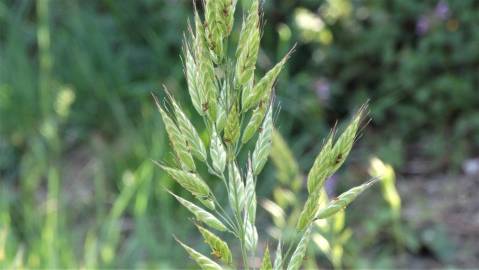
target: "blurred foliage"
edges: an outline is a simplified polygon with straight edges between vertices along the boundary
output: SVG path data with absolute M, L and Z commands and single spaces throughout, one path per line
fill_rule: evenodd
M 479 40 L 478 13 L 479 3 L 473 0 L 455 1 L 438 0 L 434 1 L 399 0 L 389 1 L 367 1 L 333 0 L 327 1 L 303 1 L 295 7 L 287 24 L 294 26 L 292 30 L 298 36 L 291 38 L 301 40 L 298 52 L 302 70 L 311 70 L 310 74 L 316 73 L 317 77 L 309 78 L 311 93 L 301 92 L 311 97 L 315 95 L 328 112 L 328 118 L 342 115 L 367 99 L 371 99 L 371 117 L 376 136 L 385 144 L 373 144 L 385 159 L 402 167 L 406 156 L 413 156 L 434 161 L 431 170 L 457 167 L 465 158 L 477 155 L 479 146 L 479 100 L 477 92 L 479 48 L 475 45 Z M 308 115 L 315 116 L 315 111 L 311 110 Z

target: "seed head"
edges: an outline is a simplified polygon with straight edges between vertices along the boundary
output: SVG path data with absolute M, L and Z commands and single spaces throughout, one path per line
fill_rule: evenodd
M 236 53 L 237 62 L 236 65 L 236 74 L 237 82 L 241 87 L 246 88 L 246 87 L 251 88 L 253 84 L 254 74 L 257 58 L 260 42 L 259 15 L 259 0 L 253 0 L 246 19 L 243 23 L 239 38 L 238 47 Z
M 223 268 L 215 262 L 207 257 L 188 246 L 177 239 L 175 240 L 186 250 L 189 255 L 201 268 L 201 269 L 216 270 L 222 270 Z
M 262 125 L 262 129 L 260 133 L 257 141 L 255 147 L 252 157 L 253 161 L 253 173 L 255 176 L 259 175 L 265 164 L 268 159 L 269 155 L 271 151 L 271 141 L 273 130 L 272 107 L 272 103 L 271 103 L 268 110 L 267 114 L 264 120 Z
M 277 78 L 288 58 L 289 59 L 290 51 L 286 56 L 269 71 L 266 74 L 256 85 L 250 89 L 248 88 L 243 89 L 242 96 L 242 110 L 246 111 L 255 106 L 263 99 L 269 99 L 271 94 L 272 88 Z
M 226 264 L 229 265 L 232 263 L 232 254 L 228 246 L 228 244 L 219 237 L 210 231 L 203 227 L 198 225 L 196 225 L 202 236 L 205 241 L 211 249 L 213 254 Z
M 240 125 L 239 121 L 240 121 L 239 117 L 240 117 L 237 105 L 233 104 L 228 114 L 226 124 L 224 130 L 224 140 L 226 144 L 231 145 L 235 145 L 239 138 L 240 134 Z

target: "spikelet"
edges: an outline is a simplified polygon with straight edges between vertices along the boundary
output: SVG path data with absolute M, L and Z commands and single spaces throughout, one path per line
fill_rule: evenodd
M 265 116 L 267 109 L 267 103 L 263 101 L 261 101 L 258 105 L 253 111 L 252 115 L 248 123 L 243 132 L 242 138 L 241 141 L 243 144 L 247 143 L 254 135 L 260 126 Z
M 291 258 L 287 268 L 287 270 L 299 270 L 303 262 L 304 257 L 306 253 L 310 238 L 311 230 L 312 230 L 310 225 L 303 235 Z
M 208 245 L 211 249 L 214 256 L 218 258 L 223 262 L 228 265 L 231 265 L 232 261 L 232 254 L 228 246 L 228 244 L 216 235 L 210 231 L 198 225 L 196 225 L 201 234 L 202 234 L 203 238 Z
M 364 104 L 358 111 L 346 129 L 338 139 L 334 145 L 332 152 L 333 162 L 334 164 L 332 170 L 333 173 L 343 164 L 351 149 L 354 143 L 356 138 L 359 125 L 363 117 L 364 111 L 368 108 Z
M 228 177 L 229 177 L 228 181 L 229 193 L 228 195 L 230 204 L 235 212 L 240 213 L 244 209 L 245 199 L 245 189 L 244 184 L 242 180 L 241 175 L 236 164 L 234 163 L 229 163 L 228 168 Z
M 202 110 L 205 113 L 207 113 L 211 120 L 215 120 L 216 116 L 217 96 L 217 89 L 214 68 L 214 66 L 209 53 L 206 42 L 204 28 L 197 12 L 196 11 L 195 16 L 196 33 L 195 40 L 196 67 L 197 73 L 196 72 L 197 86 L 199 90 Z
M 245 204 L 246 202 L 245 209 L 247 218 L 250 222 L 254 224 L 255 223 L 256 213 L 257 202 L 256 198 L 255 185 L 254 177 L 252 167 L 252 163 L 250 158 L 248 161 L 248 170 L 246 178 L 245 193 Z
M 195 163 L 192 156 L 190 152 L 185 138 L 178 128 L 174 122 L 163 109 L 159 103 L 156 97 L 154 96 L 155 101 L 160 113 L 173 149 L 181 163 L 181 167 L 186 170 L 191 171 L 196 171 Z
M 328 138 L 322 148 L 322 149 L 315 160 L 313 165 L 308 174 L 307 183 L 308 192 L 310 193 L 314 192 L 317 188 L 321 188 L 323 185 L 325 180 L 331 175 L 333 158 L 332 154 L 332 150 L 333 134 L 330 134 Z
M 311 193 L 310 193 L 298 220 L 297 227 L 298 230 L 303 230 L 308 226 L 309 226 L 314 219 L 319 209 L 319 204 L 321 196 L 321 189 L 316 189 L 316 190 Z
M 225 29 L 225 37 L 227 37 L 231 32 L 233 27 L 234 21 L 234 15 L 236 7 L 237 0 L 223 0 L 221 1 L 222 5 L 222 17 L 224 21 Z
M 335 199 L 334 199 L 324 208 L 319 210 L 315 218 L 316 219 L 322 219 L 327 218 L 344 209 L 353 201 L 364 191 L 374 184 L 378 179 L 373 179 L 359 186 L 353 188 L 343 193 Z
M 185 60 L 184 65 L 184 69 L 186 77 L 188 88 L 189 95 L 193 105 L 197 112 L 201 115 L 205 114 L 204 113 L 201 106 L 202 102 L 201 103 L 200 95 L 196 80 L 197 73 L 195 60 L 194 60 L 191 49 L 185 40 L 183 47 L 183 52 Z
M 292 183 L 290 185 L 296 188 L 301 185 L 302 178 L 299 171 L 299 166 L 296 161 L 291 150 L 286 143 L 284 139 L 278 131 L 274 128 L 272 138 L 272 147 L 270 156 L 276 168 L 277 179 L 284 184 Z
M 260 270 L 273 270 L 273 267 L 271 261 L 269 249 L 268 244 L 265 249 Z
M 256 249 L 257 244 L 258 240 L 258 235 L 256 227 L 253 223 L 251 223 L 246 216 L 244 220 L 245 224 L 245 244 L 246 250 L 251 251 L 255 251 Z
M 226 124 L 227 120 L 227 113 L 226 96 L 228 91 L 228 87 L 229 87 L 227 83 L 224 83 L 221 93 L 220 93 L 218 102 L 217 111 L 216 128 L 218 133 L 221 132 Z
M 222 19 L 222 12 L 223 0 L 205 0 L 205 26 L 206 38 L 211 55 L 215 63 L 220 63 L 224 55 L 224 49 L 223 40 L 226 33 L 225 28 L 224 19 Z
M 290 51 L 286 56 L 269 71 L 266 74 L 251 90 L 245 89 L 242 94 L 242 110 L 246 111 L 255 106 L 263 99 L 267 99 L 271 94 L 272 88 L 277 78 L 288 58 L 289 59 Z
M 246 178 L 245 197 L 244 221 L 245 223 L 245 236 L 246 248 L 251 251 L 256 249 L 256 247 L 258 240 L 258 234 L 255 225 L 256 209 L 257 205 L 255 189 L 255 183 L 252 168 L 252 163 L 250 158 L 248 161 L 248 170 Z
M 246 19 L 243 23 L 239 39 L 236 55 L 237 61 L 235 71 L 237 82 L 241 87 L 251 88 L 254 78 L 254 74 L 260 42 L 259 9 L 259 0 L 253 0 Z M 250 91 L 251 89 L 245 90 Z
M 188 246 L 183 243 L 177 239 L 175 240 L 186 250 L 189 255 L 198 265 L 201 269 L 208 270 L 222 270 L 223 268 L 215 262 L 207 257 Z
M 188 191 L 210 209 L 214 209 L 215 207 L 214 203 L 210 195 L 211 191 L 207 184 L 200 178 L 200 176 L 194 173 L 191 173 L 176 169 L 157 163 L 158 167 L 159 166 L 166 172 L 184 188 Z
M 186 208 L 195 216 L 197 220 L 211 227 L 220 231 L 226 231 L 227 229 L 225 225 L 213 215 L 205 210 L 186 200 L 176 195 L 171 192 L 168 192 L 174 197 Z
M 236 104 L 233 104 L 229 112 L 227 117 L 227 121 L 224 130 L 224 140 L 226 144 L 231 145 L 235 145 L 239 138 L 240 134 L 239 112 Z
M 281 270 L 283 269 L 282 264 L 283 266 L 282 248 L 282 246 L 281 239 L 278 243 L 275 255 L 275 258 L 273 266 L 273 270 Z
M 213 132 L 211 138 L 210 151 L 210 155 L 212 160 L 213 166 L 213 168 L 217 173 L 222 174 L 225 169 L 227 156 L 226 151 L 225 149 L 222 141 L 215 129 L 213 129 Z
M 195 128 L 171 95 L 169 94 L 170 99 L 174 109 L 175 114 L 179 129 L 183 135 L 189 143 L 192 154 L 202 161 L 205 162 L 207 158 L 206 150 L 204 144 Z
M 273 129 L 272 107 L 272 103 L 271 103 L 262 125 L 262 129 L 260 133 L 257 141 L 255 147 L 252 157 L 253 163 L 253 173 L 255 176 L 259 175 L 265 164 L 268 159 L 269 155 L 271 151 L 271 140 Z

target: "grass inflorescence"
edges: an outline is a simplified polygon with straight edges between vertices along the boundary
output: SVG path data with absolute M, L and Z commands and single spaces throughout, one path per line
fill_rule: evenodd
M 203 269 L 220 269 L 234 267 L 249 269 L 251 259 L 257 252 L 259 234 L 256 225 L 256 183 L 271 153 L 274 136 L 274 114 L 276 106 L 274 99 L 274 85 L 291 54 L 291 50 L 260 79 L 255 80 L 255 71 L 261 36 L 260 26 L 261 10 L 259 0 L 252 0 L 244 15 L 235 55 L 230 58 L 226 49 L 230 43 L 229 36 L 233 28 L 236 0 L 205 0 L 204 5 L 204 18 L 195 10 L 194 21 L 184 42 L 184 65 L 189 94 L 194 108 L 203 119 L 207 137 L 206 141 L 200 137 L 197 128 L 171 94 L 166 89 L 167 99 L 164 104 L 155 98 L 173 149 L 175 161 L 172 165 L 158 164 L 162 170 L 172 177 L 175 181 L 193 196 L 194 200 L 188 200 L 170 192 L 177 200 L 195 216 L 198 230 L 212 251 L 213 258 L 206 256 L 177 240 L 195 262 Z M 347 191 L 325 205 L 319 203 L 324 194 L 323 187 L 325 180 L 337 171 L 345 161 L 355 141 L 366 110 L 362 106 L 344 131 L 336 138 L 334 132 L 327 138 L 307 177 L 307 197 L 297 222 L 297 241 L 286 251 L 279 242 L 273 264 L 267 246 L 264 252 L 261 269 L 299 269 L 303 262 L 311 236 L 313 224 L 316 220 L 328 218 L 342 210 L 375 181 L 371 181 Z M 209 177 L 216 178 L 223 183 L 228 205 L 221 204 L 197 168 L 200 164 L 208 168 Z M 241 250 L 241 256 L 232 253 L 229 246 L 237 246 L 222 239 L 227 234 L 234 236 Z M 239 154 L 247 152 L 247 160 L 242 160 Z

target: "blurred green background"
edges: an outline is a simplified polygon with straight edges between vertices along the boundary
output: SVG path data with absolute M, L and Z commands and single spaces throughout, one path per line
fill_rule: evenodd
M 190 266 L 185 253 L 175 244 L 172 233 L 197 245 L 201 242 L 183 210 L 164 191 L 164 187 L 180 191 L 152 162 L 170 156 L 168 142 L 150 93 L 161 95 L 161 85 L 165 84 L 193 116 L 194 112 L 189 101 L 180 58 L 183 33 L 192 17 L 193 3 L 188 0 L 0 0 L 0 267 L 54 268 L 63 267 L 96 268 L 115 267 L 130 268 L 149 267 L 167 269 Z M 335 176 L 336 190 L 366 180 L 370 157 L 374 154 L 395 168 L 403 207 L 400 218 L 401 231 L 392 230 L 386 202 L 381 197 L 381 189 L 376 187 L 346 211 L 346 224 L 352 231 L 351 239 L 344 245 L 343 265 L 349 268 L 384 268 L 479 267 L 479 224 L 477 191 L 479 187 L 479 0 L 426 0 L 268 0 L 264 2 L 264 26 L 257 74 L 262 74 L 297 42 L 297 48 L 277 85 L 277 100 L 282 110 L 276 124 L 298 160 L 301 171 L 307 171 L 331 127 L 345 119 L 365 101 L 369 100 L 371 122 L 365 128 L 345 168 Z M 273 166 L 268 166 L 258 187 L 260 198 L 272 198 L 271 185 L 277 185 Z M 265 242 L 271 221 L 266 211 L 260 209 L 260 234 Z M 318 250 L 311 257 L 323 268 L 333 267 Z M 248 0 L 239 0 L 236 16 L 239 22 Z

